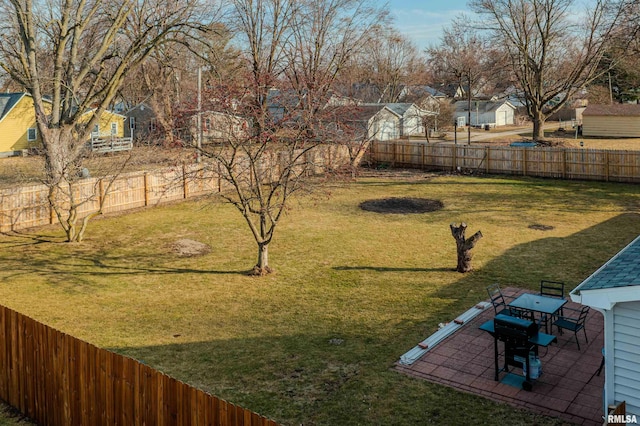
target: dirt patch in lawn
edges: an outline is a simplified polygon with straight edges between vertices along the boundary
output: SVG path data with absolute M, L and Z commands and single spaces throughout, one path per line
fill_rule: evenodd
M 528 226 L 528 228 L 536 230 L 545 231 L 547 231 L 555 229 L 554 226 L 541 224 L 532 224 Z
M 413 214 L 431 212 L 442 209 L 444 206 L 441 201 L 432 199 L 420 198 L 399 197 L 397 198 L 388 198 L 364 201 L 360 205 L 361 209 L 378 213 L 405 214 Z
M 206 254 L 210 252 L 210 247 L 203 243 L 196 241 L 188 239 L 180 239 L 172 244 L 172 249 L 178 256 L 183 257 L 190 257 L 202 255 Z

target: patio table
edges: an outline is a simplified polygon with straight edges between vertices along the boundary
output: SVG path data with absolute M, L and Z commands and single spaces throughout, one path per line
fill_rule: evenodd
M 564 299 L 528 293 L 524 293 L 508 304 L 508 306 L 522 309 L 542 313 L 540 314 L 555 315 L 568 301 Z
M 559 298 L 540 295 L 538 294 L 524 293 L 508 304 L 508 306 L 534 312 L 539 312 L 542 320 L 546 315 L 552 317 L 556 315 L 567 302 L 567 300 Z M 550 332 L 547 328 L 547 321 L 545 321 L 545 332 Z

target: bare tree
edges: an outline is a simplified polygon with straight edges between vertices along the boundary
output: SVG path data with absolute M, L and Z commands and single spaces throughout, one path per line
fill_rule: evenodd
M 29 0 L 0 0 L 0 10 L 5 18 L 1 25 L 0 66 L 32 96 L 39 134 L 42 140 L 46 174 L 45 183 L 49 188 L 49 202 L 65 232 L 68 241 L 81 241 L 88 222 L 99 210 L 80 220 L 80 208 L 91 200 L 104 195 L 95 193 L 79 197 L 74 188 L 74 182 L 79 178 L 87 152 L 85 143 L 93 128 L 113 100 L 128 74 L 157 48 L 184 31 L 206 30 L 203 19 L 194 19 L 194 2 L 176 2 L 120 0 L 105 2 L 97 0 L 72 0 L 45 2 Z
M 640 1 L 627 1 L 623 9 L 623 15 L 613 31 L 605 53 L 599 67 L 598 73 L 601 77 L 595 78 L 594 83 L 607 89 L 609 99 L 603 103 L 615 102 L 640 102 Z M 590 98 L 591 94 L 593 88 L 590 88 Z
M 230 25 L 240 41 L 244 66 L 235 79 L 209 82 L 215 102 L 217 125 L 226 127 L 227 143 L 203 145 L 201 154 L 228 185 L 229 190 L 222 192 L 221 196 L 239 210 L 252 233 L 258 248 L 257 260 L 252 273 L 264 276 L 272 271 L 269 261 L 269 247 L 278 224 L 293 195 L 311 188 L 308 176 L 319 168 L 315 160 L 319 146 L 329 147 L 335 144 L 333 129 L 324 119 L 332 82 L 365 35 L 365 29 L 373 23 L 375 14 L 362 0 L 234 0 L 229 11 Z
M 471 113 L 471 99 L 480 93 L 482 83 L 487 77 L 487 60 L 492 56 L 487 54 L 489 48 L 486 42 L 477 31 L 473 29 L 465 16 L 459 16 L 450 26 L 443 29 L 443 34 L 439 45 L 428 47 L 427 52 L 431 74 L 440 81 L 445 83 L 453 81 L 457 87 L 463 88 L 467 103 L 468 114 L 467 115 L 468 139 L 470 143 Z
M 190 40 L 193 35 L 187 34 L 180 35 L 180 43 L 176 42 L 162 46 L 152 52 L 129 77 L 129 83 L 122 88 L 118 96 L 130 109 L 142 103 L 150 106 L 154 116 L 154 130 L 147 136 L 153 144 L 162 143 L 166 146 L 172 146 L 176 143 L 175 138 L 181 130 L 174 127 L 176 122 L 180 122 L 185 111 L 178 109 L 188 103 L 197 89 L 198 68 L 202 71 L 205 84 L 209 81 L 235 78 L 234 72 L 238 69 L 238 60 L 239 52 L 229 47 L 231 33 L 227 27 L 221 23 L 214 23 L 208 32 L 199 34 L 199 43 L 195 44 Z M 150 132 L 142 131 L 138 136 L 142 136 Z
M 591 9 L 583 12 L 576 10 L 576 3 L 572 0 L 471 0 L 470 5 L 481 18 L 479 25 L 490 30 L 494 40 L 505 48 L 509 57 L 513 73 L 525 100 L 528 114 L 533 122 L 533 138 L 538 141 L 544 137 L 543 127 L 546 117 L 561 108 L 577 91 L 581 90 L 597 77 L 598 65 L 605 51 L 607 42 L 623 10 L 621 2 L 598 0 L 594 2 Z
M 405 85 L 415 84 L 417 82 L 412 77 L 416 74 L 415 70 L 422 68 L 424 64 L 414 45 L 394 28 L 386 26 L 378 26 L 373 33 L 368 49 L 360 59 L 368 66 L 369 80 L 378 88 L 379 94 L 378 102 L 398 102 Z
M 399 102 L 405 86 L 422 83 L 425 65 L 424 60 L 412 42 L 393 27 L 387 16 L 381 16 L 378 20 L 378 24 L 369 30 L 365 48 L 355 53 L 345 68 L 345 72 L 338 78 L 341 89 L 345 95 L 353 96 L 365 102 L 382 103 Z

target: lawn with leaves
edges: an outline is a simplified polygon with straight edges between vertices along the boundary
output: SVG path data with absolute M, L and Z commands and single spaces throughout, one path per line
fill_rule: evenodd
M 66 244 L 56 227 L 1 237 L 0 301 L 8 306 L 86 341 L 130 356 L 186 382 L 287 425 L 433 424 L 555 424 L 552 420 L 394 372 L 392 368 L 400 356 L 447 321 L 487 297 L 485 287 L 491 283 L 535 289 L 540 279 L 565 280 L 572 289 L 640 233 L 640 190 L 632 185 L 495 177 L 469 177 L 417 174 L 406 180 L 379 176 L 328 187 L 313 198 L 298 198 L 280 224 L 269 255 L 276 273 L 261 279 L 244 274 L 253 266 L 257 249 L 240 215 L 230 206 L 211 199 L 175 204 L 92 222 L 84 244 Z M 382 214 L 360 210 L 359 204 L 366 200 L 393 197 L 429 198 L 442 201 L 444 209 L 424 214 Z M 448 224 L 463 221 L 468 224 L 470 234 L 480 229 L 484 236 L 474 250 L 474 272 L 463 275 L 455 272 L 455 243 Z M 181 257 L 175 252 L 175 241 L 187 239 L 207 244 L 211 250 L 203 256 Z

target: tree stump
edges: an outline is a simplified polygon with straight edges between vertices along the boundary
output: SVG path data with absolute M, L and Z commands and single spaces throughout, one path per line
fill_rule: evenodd
M 468 272 L 472 270 L 471 261 L 472 258 L 471 251 L 479 240 L 483 237 L 482 233 L 478 231 L 468 239 L 465 239 L 465 235 L 467 224 L 463 222 L 458 226 L 454 223 L 450 224 L 451 232 L 456 241 L 457 249 L 457 266 L 456 271 L 462 273 Z

